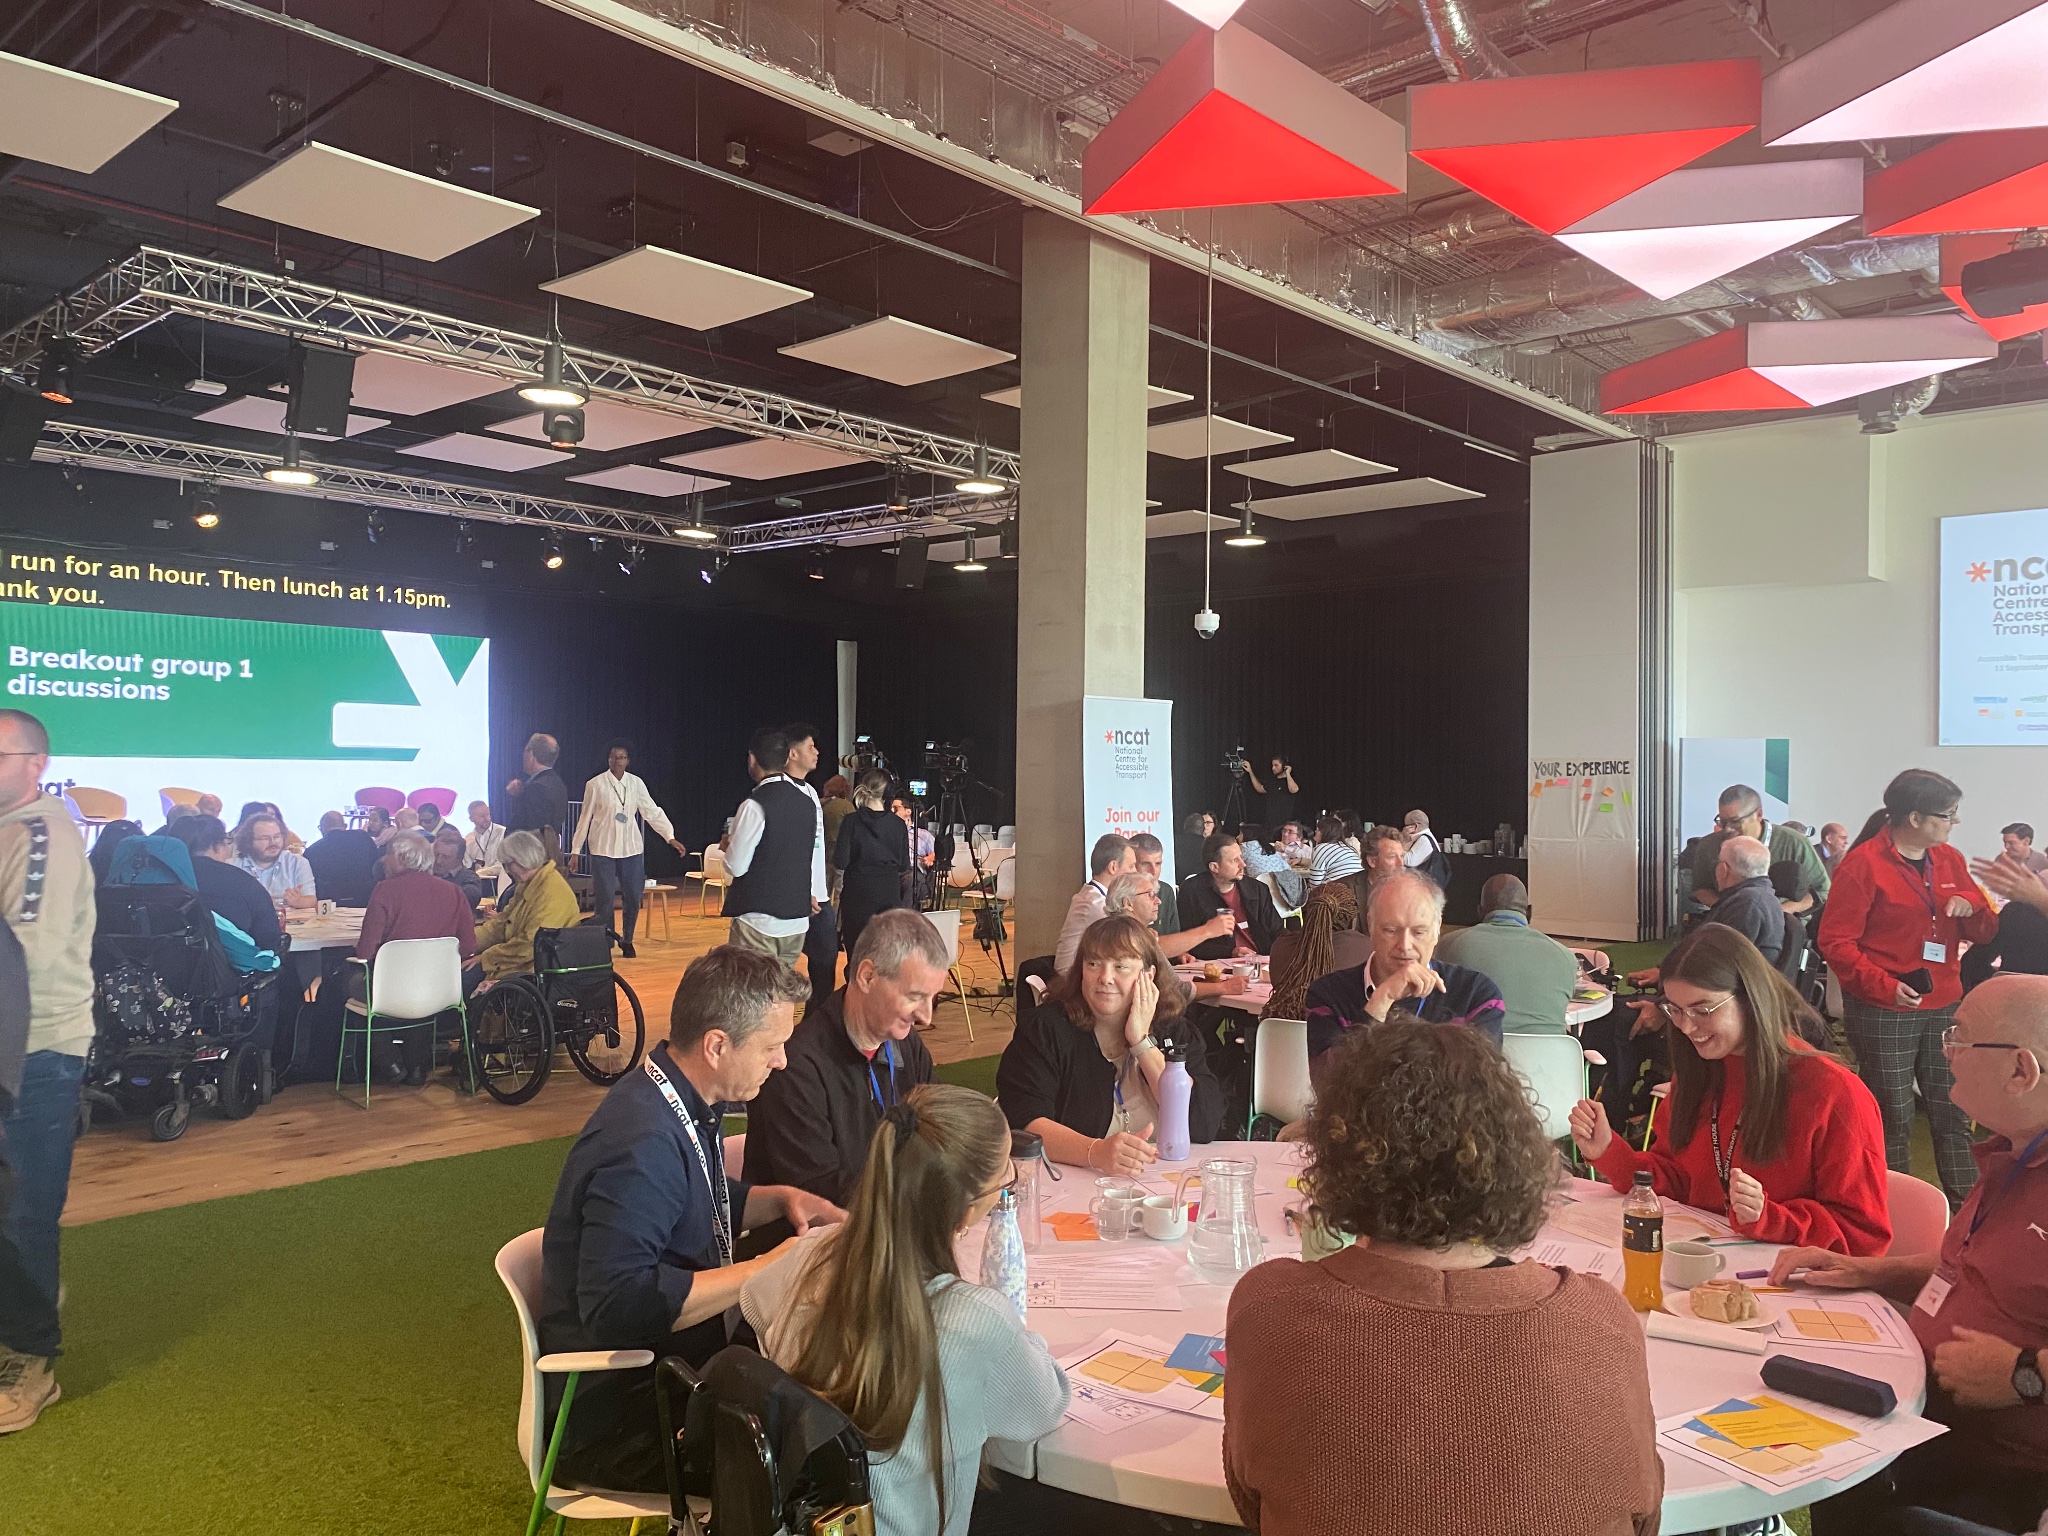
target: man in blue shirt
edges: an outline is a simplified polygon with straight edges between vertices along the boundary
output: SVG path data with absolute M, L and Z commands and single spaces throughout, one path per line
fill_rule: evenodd
M 732 1246 L 741 1232 L 782 1217 L 798 1231 L 844 1219 L 844 1211 L 815 1196 L 788 1186 L 750 1186 L 725 1175 L 720 1106 L 752 1100 L 772 1072 L 785 1066 L 784 1048 L 810 984 L 770 955 L 721 945 L 691 964 L 675 992 L 668 1039 L 608 1091 L 565 1161 L 544 1233 L 539 1340 L 542 1353 L 645 1348 L 699 1365 L 727 1344 L 744 1282 L 783 1251 L 735 1264 Z M 641 1371 L 594 1373 L 577 1390 L 557 1467 L 557 1483 L 654 1492 L 666 1487 L 651 1367 Z M 561 1377 L 549 1377 L 549 1422 L 560 1406 Z
M 1373 885 L 1364 922 L 1373 950 L 1365 965 L 1330 972 L 1310 985 L 1304 1006 L 1311 1062 L 1342 1040 L 1347 1030 L 1370 1027 L 1394 1015 L 1430 1023 L 1466 1025 L 1500 1045 L 1506 1008 L 1500 989 L 1484 973 L 1435 959 L 1445 898 L 1442 888 L 1418 871 L 1401 871 Z

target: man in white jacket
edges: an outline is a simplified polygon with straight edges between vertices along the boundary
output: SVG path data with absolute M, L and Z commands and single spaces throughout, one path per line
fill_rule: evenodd
M 645 879 L 643 821 L 652 828 L 682 857 L 688 854 L 662 809 L 653 801 L 642 779 L 629 772 L 630 743 L 620 738 L 608 744 L 608 769 L 587 781 L 571 848 L 570 868 L 578 869 L 587 846 L 593 881 L 594 912 L 609 925 L 615 891 L 622 898 L 621 951 L 626 958 L 636 957 L 633 941 Z

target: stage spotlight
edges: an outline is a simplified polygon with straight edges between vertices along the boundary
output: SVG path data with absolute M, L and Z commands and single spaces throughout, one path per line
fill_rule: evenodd
M 586 427 L 585 412 L 580 409 L 543 411 L 544 434 L 549 446 L 562 449 L 574 449 L 584 440 Z
M 518 393 L 527 403 L 544 408 L 567 409 L 578 408 L 587 403 L 588 393 L 582 386 L 568 379 L 564 352 L 560 340 L 550 340 L 545 351 L 541 378 L 521 387 Z
M 893 514 L 907 514 L 911 508 L 911 501 L 905 485 L 903 471 L 899 468 L 892 471 L 886 507 Z
M 605 539 L 597 534 L 588 535 L 588 542 L 593 556 L 603 556 L 605 545 Z
M 385 530 L 385 519 L 381 509 L 371 508 L 366 513 L 366 534 L 369 542 L 373 544 L 379 543 Z
M 973 495 L 995 495 L 1006 489 L 1005 483 L 992 477 L 987 446 L 981 443 L 976 449 L 973 471 L 970 475 L 956 482 L 954 488 L 959 493 Z
M 455 551 L 459 555 L 468 551 L 475 544 L 475 535 L 471 522 L 466 519 L 459 519 L 456 524 Z
M 543 561 L 545 567 L 550 570 L 560 569 L 565 562 L 559 535 L 549 534 L 544 538 Z
M 965 538 L 964 551 L 964 558 L 954 563 L 953 568 L 956 572 L 972 574 L 986 572 L 987 565 L 977 558 L 975 536 L 970 532 Z
M 45 400 L 60 405 L 68 405 L 74 402 L 72 373 L 77 357 L 76 345 L 65 338 L 58 338 L 47 345 L 39 365 L 36 382 L 37 393 Z
M 639 566 L 644 554 L 644 545 L 635 539 L 624 542 L 621 556 L 617 563 L 622 573 L 630 576 L 634 574 Z
M 998 528 L 999 552 L 1002 558 L 1009 559 L 1017 558 L 1020 553 L 1018 520 L 1013 517 L 1004 521 Z
M 716 531 L 700 522 L 676 526 L 673 530 L 676 537 L 699 543 L 712 543 L 717 541 L 718 535 Z
M 202 529 L 212 529 L 218 526 L 220 519 L 215 500 L 210 494 L 203 494 L 195 500 L 193 520 L 196 526 Z
M 1240 505 L 1241 521 L 1239 530 L 1225 539 L 1226 545 L 1239 548 L 1253 548 L 1265 546 L 1267 540 L 1254 529 L 1252 505 L 1248 500 Z
M 809 580 L 822 581 L 826 579 L 825 555 L 822 549 L 811 555 L 807 560 L 805 573 Z
M 267 469 L 263 473 L 266 480 L 274 484 L 297 487 L 308 487 L 318 483 L 319 476 L 314 470 L 302 463 L 298 437 L 287 436 L 280 463 Z

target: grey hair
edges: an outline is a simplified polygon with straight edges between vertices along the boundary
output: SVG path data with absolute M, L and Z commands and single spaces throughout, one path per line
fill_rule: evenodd
M 1431 825 L 1427 813 L 1419 809 L 1414 809 L 1405 814 L 1403 826 L 1414 826 L 1426 829 Z
M 724 1033 L 735 1047 L 742 1044 L 763 1025 L 777 1001 L 799 1005 L 810 997 L 810 981 L 771 955 L 722 944 L 692 962 L 679 982 L 672 1001 L 669 1040 L 678 1050 L 692 1050 L 713 1029 Z
M 1431 900 L 1437 919 L 1441 922 L 1446 902 L 1446 892 L 1435 882 L 1417 871 L 1404 869 L 1388 875 L 1370 885 L 1366 909 L 1368 923 L 1376 908 L 1394 894 L 1411 888 L 1425 892 Z
M 559 753 L 558 743 L 554 737 L 545 733 L 536 732 L 530 736 L 525 745 L 525 751 L 531 754 L 535 760 L 545 767 L 551 767 L 556 763 Z
M 529 871 L 537 870 L 549 861 L 542 840 L 534 833 L 526 829 L 507 833 L 500 847 L 500 863 Z
M 1745 784 L 1734 784 L 1723 790 L 1717 802 L 1718 807 L 1732 808 L 1742 814 L 1747 814 L 1752 811 L 1762 811 L 1762 802 L 1758 791 Z
M 864 928 L 849 959 L 848 977 L 865 962 L 872 962 L 877 975 L 893 978 L 899 975 L 905 961 L 914 955 L 943 972 L 952 961 L 934 924 L 919 911 L 903 907 L 876 914 Z
M 1723 842 L 1720 854 L 1734 874 L 1743 880 L 1768 875 L 1771 862 L 1769 851 L 1760 840 L 1744 837 L 1732 837 Z
M 425 835 L 416 831 L 405 831 L 393 838 L 387 851 L 393 863 L 402 869 L 414 871 L 430 871 L 433 864 L 432 845 Z
M 1105 915 L 1114 916 L 1128 912 L 1133 901 L 1140 896 L 1151 892 L 1155 886 L 1154 877 L 1138 872 L 1132 872 L 1117 876 L 1108 886 L 1105 901 Z

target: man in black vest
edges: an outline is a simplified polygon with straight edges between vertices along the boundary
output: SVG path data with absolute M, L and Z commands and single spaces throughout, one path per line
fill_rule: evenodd
M 822 816 L 817 799 L 787 774 L 790 740 L 782 729 L 757 730 L 749 746 L 750 761 L 759 778 L 751 795 L 738 808 L 725 857 L 733 881 L 726 895 L 726 911 L 733 913 L 728 943 L 771 955 L 792 967 L 802 953 L 811 920 L 828 897 L 824 868 Z

